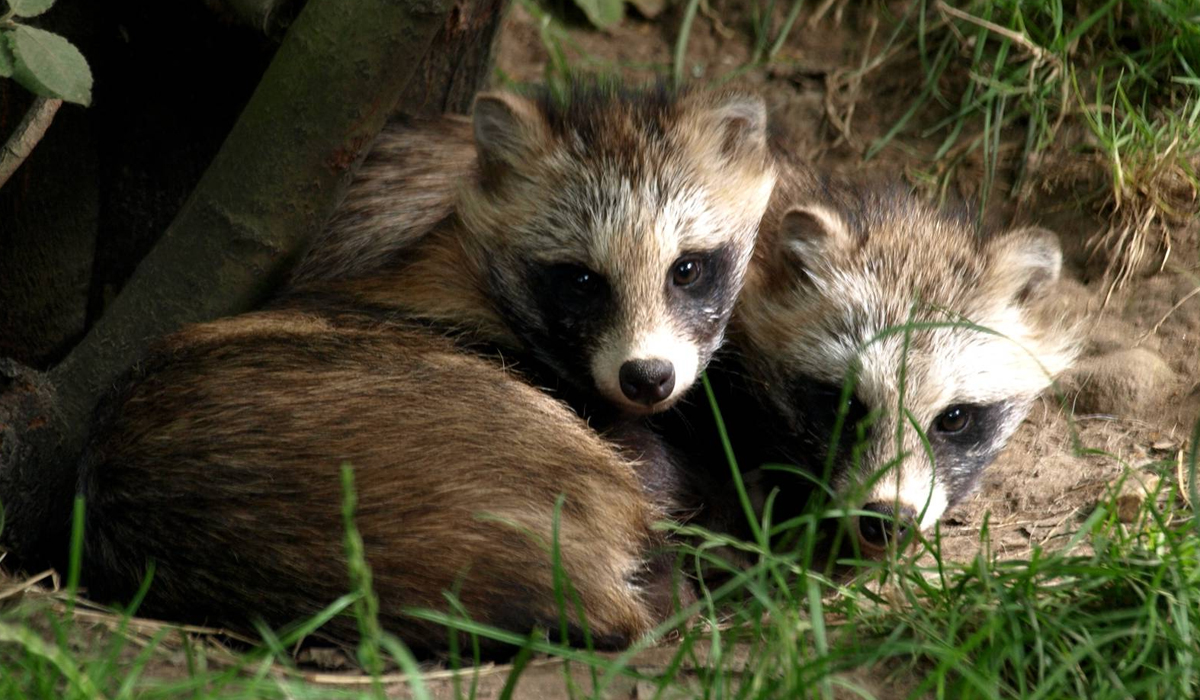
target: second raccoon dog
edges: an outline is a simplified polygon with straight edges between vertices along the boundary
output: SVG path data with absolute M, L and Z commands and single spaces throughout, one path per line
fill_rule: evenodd
M 1039 227 L 992 232 L 898 190 L 817 183 L 805 165 L 782 161 L 779 185 L 760 233 L 758 249 L 730 328 L 730 354 L 712 374 L 723 379 L 720 400 L 730 421 L 730 437 L 744 467 L 781 461 L 806 467 L 820 476 L 829 458 L 828 486 L 842 505 L 885 516 L 857 518 L 856 530 L 864 550 L 873 551 L 886 546 L 893 525 L 929 527 L 970 491 L 1028 413 L 1034 400 L 1075 357 L 1075 336 L 1037 308 L 1061 272 L 1061 251 L 1055 235 Z M 763 488 L 780 487 L 786 499 L 792 475 L 763 471 Z
M 389 228 L 411 203 L 402 183 L 425 181 L 418 165 L 404 164 L 413 177 L 396 176 L 383 149 L 365 164 L 365 177 L 354 185 L 340 216 L 307 256 L 281 304 L 353 306 L 421 321 L 454 332 L 467 344 L 482 344 L 532 362 L 539 382 L 558 384 L 584 398 L 596 396 L 625 413 L 643 414 L 667 409 L 689 388 L 720 342 L 753 249 L 757 228 L 775 181 L 767 142 L 762 98 L 737 92 L 628 91 L 608 84 L 572 86 L 565 99 L 497 93 L 479 95 L 473 115 L 474 165 L 466 162 L 461 127 L 448 122 L 435 148 L 451 154 L 445 170 L 465 175 L 453 206 L 433 195 L 430 218 L 453 210 L 426 235 L 407 236 L 425 223 Z M 401 183 L 393 203 L 385 194 L 390 182 Z

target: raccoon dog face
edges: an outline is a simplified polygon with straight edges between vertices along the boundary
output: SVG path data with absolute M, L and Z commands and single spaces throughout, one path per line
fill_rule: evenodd
M 1055 235 L 1032 227 L 989 237 L 905 195 L 846 193 L 837 204 L 784 206 L 763 225 L 765 262 L 748 283 L 737 321 L 746 338 L 745 358 L 789 441 L 792 458 L 811 465 L 825 465 L 838 422 L 842 423 L 828 483 L 845 504 L 894 519 L 898 526 L 928 527 L 972 488 L 983 468 L 991 462 L 1029 411 L 1032 401 L 1075 356 L 1072 335 L 1037 318 L 1032 305 L 1059 275 L 1062 257 Z M 884 547 L 894 527 L 886 519 L 863 516 L 856 522 L 860 541 L 866 549 Z
M 565 101 L 491 93 L 478 97 L 473 117 L 480 172 L 479 185 L 462 193 L 458 213 L 488 271 L 489 293 L 506 322 L 539 359 L 571 384 L 599 394 L 625 412 L 648 413 L 668 408 L 688 389 L 720 343 L 752 251 L 757 229 L 775 180 L 766 145 L 765 108 L 760 97 L 737 93 L 671 95 L 664 90 L 628 93 L 607 86 L 576 86 Z

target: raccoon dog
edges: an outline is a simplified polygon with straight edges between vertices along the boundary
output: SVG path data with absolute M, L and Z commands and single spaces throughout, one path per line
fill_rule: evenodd
M 522 632 L 557 621 L 560 612 L 550 547 L 557 527 L 564 571 L 579 597 L 590 636 L 601 646 L 622 646 L 660 620 L 677 591 L 655 550 L 663 539 L 649 526 L 669 513 L 674 472 L 666 450 L 635 422 L 611 425 L 602 437 L 565 404 L 530 385 L 560 380 L 572 390 L 599 394 L 629 412 L 659 410 L 677 399 L 719 344 L 775 177 L 766 149 L 763 102 L 747 95 L 622 91 L 609 87 L 581 89 L 566 102 L 501 94 L 480 96 L 473 122 L 477 169 L 461 188 L 451 215 L 399 250 L 377 247 L 400 239 L 369 226 L 319 240 L 314 250 L 330 249 L 328 265 L 303 264 L 291 288 L 268 311 L 192 327 L 163 340 L 101 414 L 80 472 L 88 519 L 84 569 L 99 596 L 129 597 L 153 561 L 156 575 L 144 608 L 156 614 L 242 627 L 255 616 L 275 626 L 312 613 L 346 590 L 338 470 L 347 461 L 358 474 L 358 522 L 374 572 L 384 625 L 418 648 L 444 649 L 447 633 L 404 614 L 409 607 L 445 607 L 443 592 L 454 589 L 473 618 Z M 353 624 L 335 619 L 325 632 L 341 640 L 353 636 Z M 360 199 L 349 203 L 339 221 L 350 227 L 358 206 L 372 207 Z M 585 624 L 572 607 L 566 613 L 578 642 Z
M 898 188 L 854 186 L 820 179 L 778 139 L 772 149 L 780 175 L 732 324 L 730 349 L 709 373 L 728 422 L 741 466 L 752 468 L 767 462 L 799 463 L 821 477 L 849 506 L 883 514 L 895 513 L 926 528 L 967 493 L 1027 412 L 1032 401 L 1074 358 L 1074 334 L 1037 309 L 1060 272 L 1061 255 L 1054 235 L 1035 227 L 1005 232 L 980 230 L 964 217 L 935 209 Z M 697 399 L 659 422 L 672 443 L 689 453 L 695 493 L 715 519 L 736 530 L 742 515 L 728 496 L 727 469 L 705 399 Z M 865 518 L 855 524 L 867 548 L 877 550 L 888 532 L 879 519 Z M 424 177 L 418 191 L 447 211 L 454 206 L 454 191 Z M 798 483 L 768 472 L 757 472 L 758 487 L 795 493 Z M 905 409 L 912 414 L 897 460 L 895 436 L 902 389 Z M 393 245 L 406 246 L 425 233 L 411 227 L 392 232 Z M 841 401 L 849 371 L 861 382 Z M 415 132 L 405 137 L 415 144 L 439 137 Z M 365 258 L 383 243 L 371 240 L 357 253 Z M 391 171 L 420 176 L 415 167 L 401 163 Z M 922 444 L 916 426 L 930 438 L 931 457 Z M 834 459 L 828 454 L 840 422 Z M 971 322 L 999 334 L 972 329 Z M 476 166 L 462 163 L 464 176 Z M 861 425 L 866 443 L 856 440 Z
M 783 462 L 802 466 L 822 477 L 841 505 L 867 512 L 854 525 L 863 549 L 879 552 L 898 528 L 929 527 L 967 494 L 1027 414 L 1034 399 L 1073 361 L 1075 336 L 1037 308 L 1061 273 L 1061 251 L 1055 235 L 1041 228 L 984 231 L 966 218 L 942 211 L 897 188 L 857 187 L 818 181 L 806 166 L 780 155 L 781 178 L 761 230 L 758 247 L 730 329 L 730 352 L 712 374 L 721 378 L 719 399 L 731 421 L 731 438 L 744 466 Z M 760 489 L 794 493 L 796 478 L 779 471 L 760 472 Z

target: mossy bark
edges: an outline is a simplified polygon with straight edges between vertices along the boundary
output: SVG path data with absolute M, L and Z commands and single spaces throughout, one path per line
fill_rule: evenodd
M 447 7 L 438 0 L 310 0 L 292 26 L 247 106 L 188 201 L 114 301 L 66 359 L 44 376 L 10 364 L 0 366 L 0 412 L 0 499 L 6 515 L 1 543 L 29 563 L 61 560 L 78 455 L 86 439 L 89 420 L 99 399 L 154 339 L 187 324 L 245 311 L 258 304 L 337 205 L 353 170 L 415 73 L 402 67 L 419 65 L 436 33 L 443 30 Z

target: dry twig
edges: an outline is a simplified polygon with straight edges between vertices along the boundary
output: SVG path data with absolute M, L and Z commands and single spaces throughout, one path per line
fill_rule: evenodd
M 1025 36 L 1020 33 L 950 6 L 942 0 L 938 0 L 937 9 L 941 12 L 984 28 L 989 31 L 1004 37 L 1025 48 L 1040 62 L 1059 63 L 1058 58 L 1053 54 L 1046 51 L 1040 46 L 1032 42 Z
M 19 595 L 32 588 L 45 579 L 53 577 L 55 573 L 53 569 L 48 569 L 21 582 L 0 590 L 0 601 Z
M 1172 315 L 1184 304 L 1192 298 L 1200 294 L 1200 287 L 1197 287 L 1183 297 L 1167 311 L 1167 312 L 1152 328 L 1141 336 L 1135 344 L 1135 347 L 1151 335 L 1155 335 L 1161 327 L 1168 319 Z

